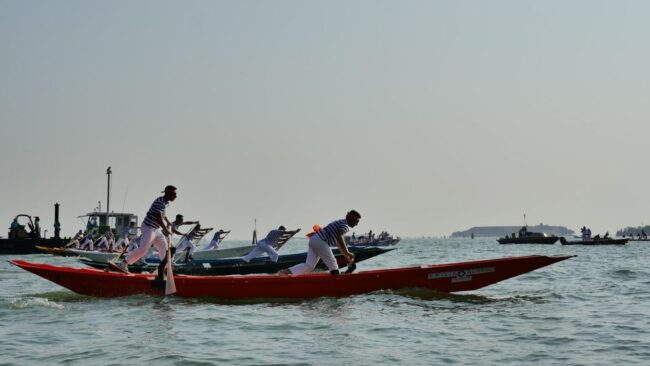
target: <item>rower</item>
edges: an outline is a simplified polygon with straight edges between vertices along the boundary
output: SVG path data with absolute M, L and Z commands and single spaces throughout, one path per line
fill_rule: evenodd
M 187 252 L 184 259 L 186 262 L 192 259 L 192 255 L 196 249 L 196 246 L 194 242 L 196 239 L 200 239 L 207 233 L 213 229 L 211 228 L 206 228 L 202 229 L 199 223 L 194 228 L 184 236 L 184 240 L 179 244 L 175 252 L 179 254 L 188 247 Z
M 123 248 L 121 247 L 128 247 L 130 243 L 130 239 L 129 238 L 132 233 L 136 230 L 135 223 L 134 221 L 130 222 L 129 226 L 124 227 L 121 232 L 120 232 L 118 241 L 114 244 L 114 249 L 118 250 Z
M 274 263 L 277 263 L 279 256 L 277 252 L 274 248 L 283 234 L 289 234 L 292 236 L 296 234 L 300 229 L 295 230 L 291 231 L 287 231 L 285 227 L 281 225 L 277 230 L 271 230 L 264 239 L 257 242 L 255 248 L 245 256 L 241 257 L 241 261 L 248 263 L 254 258 L 263 253 L 265 253 L 269 256 L 269 260 Z
M 349 269 L 354 261 L 354 254 L 350 253 L 346 244 L 344 236 L 352 226 L 353 228 L 359 223 L 361 216 L 357 211 L 351 210 L 346 215 L 345 219 L 337 220 L 332 222 L 325 227 L 309 235 L 308 252 L 307 257 L 305 262 L 280 271 L 277 273 L 283 275 L 308 273 L 313 271 L 320 258 L 329 269 L 331 274 L 339 274 L 339 269 L 338 264 L 330 246 L 337 246 L 347 262 Z
M 222 229 L 221 229 L 214 234 L 212 239 L 208 246 L 204 249 L 202 250 L 207 250 L 218 249 L 221 242 L 226 236 L 226 235 L 230 233 L 230 230 L 226 231 Z
M 94 247 L 93 245 L 95 236 L 97 233 L 97 229 L 93 229 L 90 231 L 88 231 L 88 233 L 84 238 L 79 248 L 82 250 L 93 251 Z
M 195 225 L 199 224 L 199 221 L 184 221 L 184 216 L 181 214 L 177 214 L 174 221 L 172 223 L 172 233 L 178 235 L 184 235 L 186 234 L 180 232 L 177 230 L 180 226 L 187 225 Z
M 79 248 L 80 242 L 79 242 L 83 236 L 83 230 L 79 230 L 75 235 L 65 246 L 65 248 Z
M 175 200 L 177 196 L 176 191 L 176 187 L 169 185 L 163 190 L 164 195 L 155 199 L 148 211 L 141 227 L 142 235 L 139 247 L 135 250 L 130 252 L 123 260 L 117 261 L 109 261 L 109 267 L 129 274 L 128 265 L 134 263 L 144 256 L 152 245 L 158 252 L 162 265 L 164 264 L 167 250 L 167 241 L 165 236 L 171 235 L 172 226 L 165 214 L 165 210 L 171 201 Z
M 113 234 L 111 229 L 108 229 L 93 245 L 96 249 L 98 251 L 111 251 L 112 247 L 113 239 Z

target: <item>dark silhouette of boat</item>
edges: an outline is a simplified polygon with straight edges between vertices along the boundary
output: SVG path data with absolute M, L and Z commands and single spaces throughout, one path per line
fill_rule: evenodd
M 41 253 L 37 246 L 48 248 L 62 247 L 67 240 L 60 237 L 59 208 L 58 202 L 55 207 L 54 237 L 48 238 L 43 238 L 41 234 L 40 219 L 36 216 L 33 217 L 25 214 L 18 214 L 13 220 L 10 226 L 8 234 L 8 238 L 0 238 L 0 255 L 5 254 L 32 254 Z
M 586 240 L 567 241 L 564 237 L 560 237 L 560 241 L 562 245 L 624 245 L 630 240 L 626 238 L 622 239 L 608 238 L 594 238 Z
M 376 236 L 370 231 L 369 233 L 358 236 L 346 236 L 345 239 L 348 246 L 357 246 L 361 247 L 370 246 L 388 246 L 395 245 L 402 239 L 398 236 L 394 236 L 385 231 Z
M 553 235 L 549 236 L 544 233 L 529 232 L 527 229 L 527 226 L 523 226 L 519 232 L 519 236 L 516 237 L 514 233 L 510 236 L 506 236 L 502 238 L 496 240 L 501 244 L 553 244 L 558 241 L 559 237 Z

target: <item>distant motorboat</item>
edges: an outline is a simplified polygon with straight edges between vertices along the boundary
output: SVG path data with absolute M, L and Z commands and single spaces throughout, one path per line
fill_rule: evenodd
M 397 244 L 401 239 L 400 237 L 391 235 L 387 232 L 384 231 L 375 237 L 372 232 L 358 236 L 347 236 L 345 237 L 347 245 L 354 246 L 388 246 Z
M 530 232 L 528 231 L 526 225 L 520 229 L 518 238 L 513 233 L 512 237 L 506 235 L 505 237 L 496 240 L 501 244 L 553 244 L 558 241 L 559 237 L 552 235 L 548 235 L 544 233 Z

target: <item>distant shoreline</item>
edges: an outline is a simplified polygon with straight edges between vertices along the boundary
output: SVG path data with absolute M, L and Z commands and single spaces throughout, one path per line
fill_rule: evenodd
M 473 227 L 463 231 L 457 231 L 448 236 L 451 238 L 464 238 L 473 236 L 476 237 L 502 237 L 506 235 L 510 235 L 519 231 L 522 226 L 481 226 Z M 553 226 L 541 224 L 540 225 L 528 226 L 528 230 L 534 232 L 542 232 L 549 235 L 566 236 L 575 235 L 574 231 L 563 226 Z

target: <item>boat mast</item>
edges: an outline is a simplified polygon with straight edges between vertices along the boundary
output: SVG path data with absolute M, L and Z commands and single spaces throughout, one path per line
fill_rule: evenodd
M 106 214 L 107 224 L 108 222 L 108 215 L 110 211 L 109 209 L 110 201 L 110 188 L 111 176 L 112 170 L 111 172 L 111 167 L 109 166 L 106 172 L 107 176 L 107 182 L 108 180 L 107 187 L 107 197 L 106 210 Z

